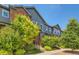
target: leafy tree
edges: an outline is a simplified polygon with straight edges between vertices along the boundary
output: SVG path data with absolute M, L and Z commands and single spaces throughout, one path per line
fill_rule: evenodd
M 23 43 L 22 39 L 21 39 L 18 31 L 16 31 L 8 26 L 3 28 L 0 30 L 0 49 L 1 49 L 11 52 L 13 55 L 14 53 L 17 49 L 22 49 L 23 47 Z
M 39 30 L 38 26 L 32 22 L 28 15 L 27 16 L 19 15 L 12 21 L 12 28 L 16 30 L 20 33 L 20 37 L 28 44 L 31 44 L 35 39 L 38 35 L 40 31 Z
M 67 31 L 72 31 L 78 34 L 76 35 L 79 35 L 79 24 L 77 20 L 78 19 L 72 18 L 71 18 L 68 25 L 67 26 Z
M 67 48 L 71 48 L 72 50 L 77 49 L 79 49 L 79 38 L 76 33 L 75 33 L 72 31 L 67 31 L 61 38 L 62 40 L 60 41 L 64 44 L 61 45 L 63 45 Z
M 79 33 L 78 35 L 79 31 L 79 24 L 77 20 L 73 18 L 71 20 L 70 18 L 69 25 L 68 23 L 67 28 L 63 33 L 60 39 L 62 40 L 60 41 L 64 44 L 61 45 L 63 45 L 67 48 L 71 48 L 72 50 L 77 49 L 79 49 L 79 35 L 78 37 Z
M 25 47 L 28 45 L 33 44 L 33 39 L 34 41 L 37 35 L 38 37 L 39 31 L 40 33 L 38 26 L 37 25 L 32 23 L 31 18 L 30 20 L 29 16 L 25 15 L 27 16 L 18 15 L 11 23 L 11 25 L 6 26 L 0 30 L 0 45 L 1 53 L 0 54 L 9 54 L 7 53 L 12 54 L 25 54 Z M 27 47 L 26 49 L 28 49 Z

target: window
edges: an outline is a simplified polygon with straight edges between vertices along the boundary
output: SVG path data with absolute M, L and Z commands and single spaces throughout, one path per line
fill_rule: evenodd
M 8 11 L 4 9 L 2 9 L 2 16 L 8 18 L 9 18 L 9 11 Z
M 40 24 L 40 27 L 43 32 L 43 24 Z
M 53 32 L 56 36 L 58 33 L 58 32 L 56 28 L 54 28 Z
M 60 35 L 60 31 L 58 29 L 58 35 Z
M 42 28 L 42 23 L 41 25 L 41 30 Z
M 47 29 L 47 27 L 45 31 L 49 30 Z
M 46 25 L 45 27 L 45 32 L 49 31 L 48 30 L 48 27 Z
M 51 28 L 49 28 L 49 32 L 51 33 Z

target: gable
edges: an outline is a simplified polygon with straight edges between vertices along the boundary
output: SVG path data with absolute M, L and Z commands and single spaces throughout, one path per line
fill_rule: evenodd
M 45 24 L 45 23 L 42 17 L 40 16 L 39 15 L 37 11 L 33 8 L 26 8 L 26 9 L 31 15 L 33 21 L 37 21 L 37 22 Z

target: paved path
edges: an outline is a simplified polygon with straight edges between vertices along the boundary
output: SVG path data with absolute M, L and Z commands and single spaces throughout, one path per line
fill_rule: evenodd
M 77 50 L 73 52 L 72 53 L 71 49 L 60 49 L 58 50 L 48 51 L 41 53 L 35 55 L 79 55 L 79 50 Z

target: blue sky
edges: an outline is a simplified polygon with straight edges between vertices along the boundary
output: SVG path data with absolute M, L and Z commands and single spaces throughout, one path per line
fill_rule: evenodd
M 42 16 L 48 24 L 52 26 L 58 24 L 60 25 L 61 29 L 65 29 L 67 25 L 70 18 L 76 18 L 79 22 L 79 5 L 77 4 L 31 4 L 27 5 L 23 5 L 26 6 L 35 6 L 38 11 Z

